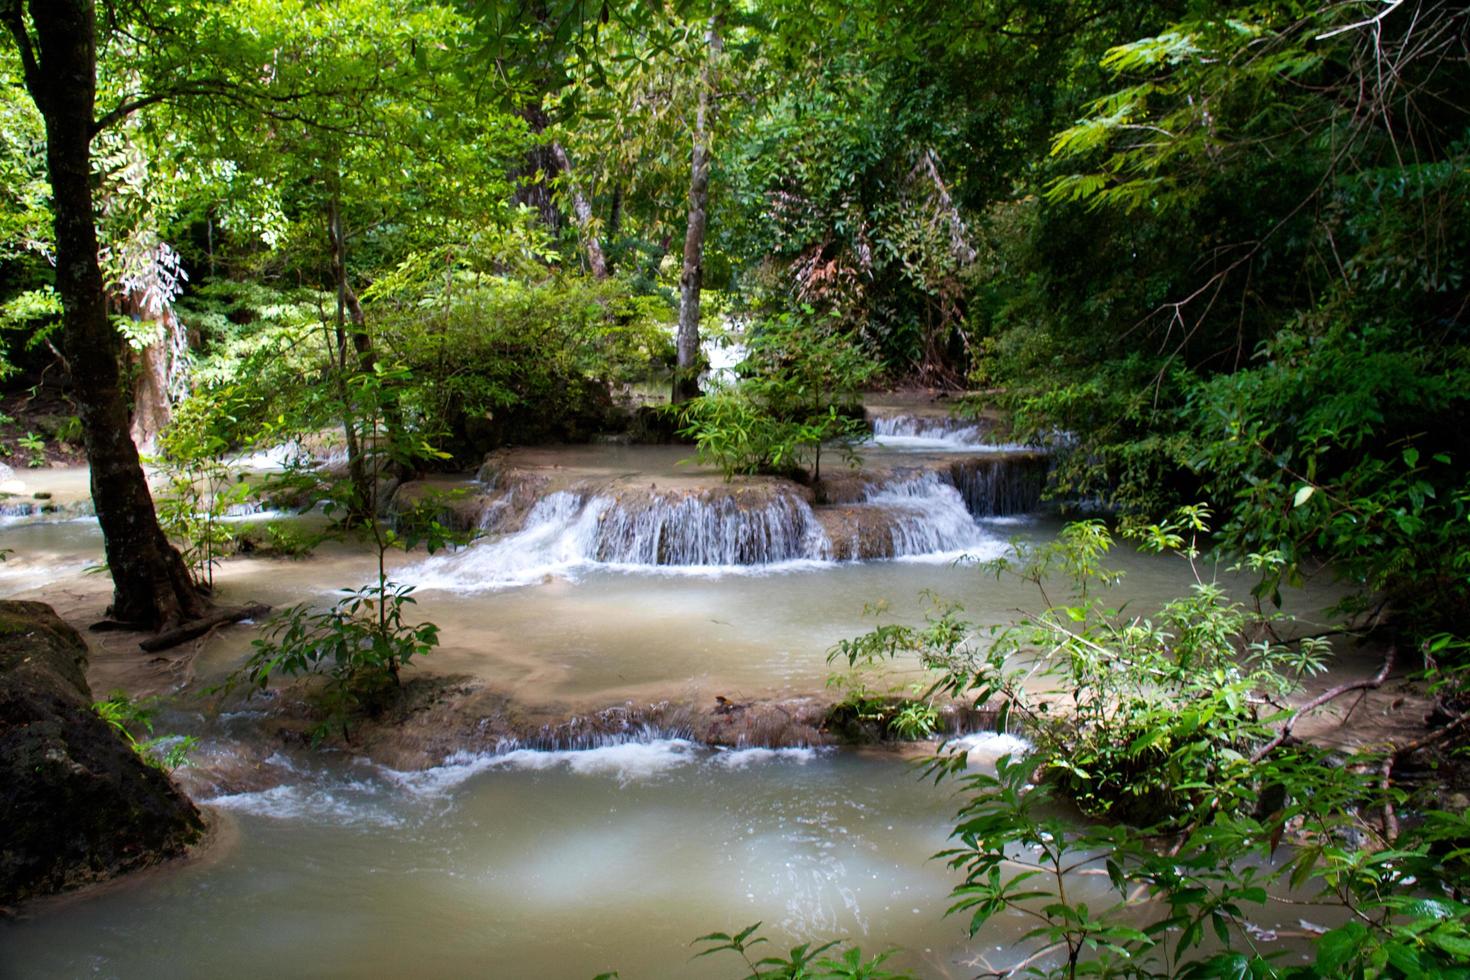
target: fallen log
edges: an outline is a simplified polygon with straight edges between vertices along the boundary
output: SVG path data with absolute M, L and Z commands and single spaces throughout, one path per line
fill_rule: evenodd
M 156 652 L 168 649 L 201 636 L 218 626 L 264 615 L 270 611 L 270 606 L 254 603 L 243 607 L 221 610 L 204 617 L 163 632 L 140 642 L 139 647 L 146 652 Z

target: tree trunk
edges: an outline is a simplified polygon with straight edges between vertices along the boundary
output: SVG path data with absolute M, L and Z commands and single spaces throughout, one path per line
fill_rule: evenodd
M 580 236 L 588 258 L 589 268 L 597 280 L 606 280 L 609 275 L 607 262 L 593 224 L 593 213 L 591 205 L 573 179 L 571 163 L 563 146 L 557 141 L 553 141 L 550 146 L 553 156 L 568 181 L 570 196 Z
M 350 315 L 352 341 L 360 370 L 373 371 L 375 356 L 366 329 L 366 319 L 358 298 L 348 283 L 346 269 L 346 248 L 339 206 L 334 195 L 329 205 L 327 228 L 331 257 L 333 281 L 337 295 L 336 337 L 337 349 L 337 385 L 342 404 L 344 433 L 348 457 L 348 471 L 353 490 L 353 502 L 349 510 L 349 524 L 369 519 L 372 508 L 373 488 L 370 484 L 364 450 L 346 381 L 349 372 L 346 349 L 347 335 L 347 321 Z M 368 439 L 373 434 L 363 433 Z
M 42 115 L 46 128 L 48 174 L 52 189 L 56 244 L 56 287 L 63 304 L 63 344 L 70 367 L 89 464 L 92 494 L 115 592 L 110 615 L 119 620 L 152 628 L 169 627 L 203 612 L 204 605 L 178 552 L 169 543 L 160 528 L 136 448 L 129 435 L 129 412 L 119 373 L 120 339 L 108 320 L 103 280 L 98 261 L 90 153 L 95 101 L 95 15 L 92 0 L 31 0 L 29 11 L 37 35 L 34 50 L 19 0 L 2 0 L 0 12 L 20 51 L 27 87 Z
M 138 375 L 134 386 L 131 435 L 135 444 L 142 452 L 152 452 L 156 439 L 170 421 L 172 408 L 171 381 L 175 338 L 180 328 L 177 318 L 171 306 L 165 305 L 157 317 L 161 332 L 160 338 L 137 352 Z M 133 314 L 147 318 L 147 313 L 133 300 Z
M 677 362 L 673 380 L 671 397 L 676 404 L 698 396 L 698 374 L 700 298 L 703 282 L 703 254 L 707 228 L 707 218 L 711 133 L 714 121 L 718 62 L 723 46 L 718 17 L 711 19 L 707 32 L 707 60 L 702 71 L 693 138 L 689 207 L 680 284 L 680 303 L 676 338 Z
M 524 164 L 509 174 L 516 185 L 511 198 L 517 204 L 522 204 L 536 211 L 548 229 L 554 234 L 560 233 L 562 225 L 562 217 L 556 206 L 550 183 L 558 173 L 558 162 L 550 145 L 539 141 L 527 152 Z M 539 102 L 524 105 L 516 111 L 526 122 L 531 133 L 540 138 L 550 121 Z
M 623 188 L 620 182 L 614 185 L 609 211 L 607 226 L 607 236 L 610 241 L 616 241 L 621 231 L 623 204 Z

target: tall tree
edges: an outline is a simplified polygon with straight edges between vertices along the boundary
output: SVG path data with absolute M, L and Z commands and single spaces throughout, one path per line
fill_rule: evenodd
M 673 381 L 672 400 L 680 403 L 698 394 L 697 380 L 699 344 L 700 293 L 703 287 L 705 242 L 708 220 L 710 163 L 714 122 L 718 101 L 719 67 L 723 46 L 720 17 L 712 16 L 706 33 L 706 60 L 702 71 L 694 124 L 687 221 L 680 282 L 680 299 L 676 342 L 677 364 Z
M 115 590 L 111 613 L 118 620 L 159 629 L 203 613 L 204 605 L 178 552 L 168 542 L 157 521 L 148 485 L 130 431 L 128 404 L 119 373 L 120 340 L 108 319 L 104 282 L 99 263 L 92 181 L 91 141 L 99 126 L 94 116 L 96 89 L 96 17 L 92 0 L 31 0 L 28 8 L 19 0 L 2 0 L 0 15 L 20 54 L 26 86 L 44 119 L 56 238 L 56 285 L 63 307 L 63 345 L 75 391 L 91 475 L 91 488 Z

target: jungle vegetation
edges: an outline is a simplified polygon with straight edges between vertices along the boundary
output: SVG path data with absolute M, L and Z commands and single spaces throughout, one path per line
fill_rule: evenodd
M 837 651 L 851 663 L 909 650 L 930 659 L 948 693 L 1038 715 L 1006 667 L 1019 647 L 1051 649 L 1062 681 L 1082 694 L 1070 720 L 1033 718 L 1039 752 L 975 781 L 952 858 L 967 876 L 957 901 L 976 926 L 1054 886 L 999 874 L 1009 843 L 1040 848 L 1054 873 L 1099 853 L 1123 903 L 1139 890 L 1165 898 L 1170 915 L 1146 924 L 1055 898 L 1035 934 L 1062 975 L 1463 976 L 1470 958 L 1463 813 L 1417 812 L 1387 757 L 1325 767 L 1267 707 L 1326 661 L 1313 643 L 1273 638 L 1269 615 L 1283 588 L 1324 567 L 1348 585 L 1350 623 L 1436 687 L 1447 719 L 1429 738 L 1445 753 L 1464 738 L 1470 573 L 1470 11 L 1447 0 L 1248 2 L 691 0 L 646 4 L 494 0 L 0 0 L 0 376 L 11 393 L 58 391 L 76 410 L 53 430 L 6 429 L 11 466 L 61 442 L 81 443 L 90 465 L 119 621 L 159 630 L 205 615 L 212 545 L 155 516 L 138 447 L 194 472 L 220 454 L 338 431 L 348 470 L 332 494 L 341 523 L 369 527 L 384 551 L 377 499 L 383 473 L 470 466 L 504 443 L 583 439 L 610 429 L 680 430 L 727 472 L 782 471 L 816 482 L 840 457 L 862 387 L 918 385 L 952 390 L 966 410 L 1005 409 L 1011 438 L 1052 448 L 1052 497 L 1109 519 L 1077 524 L 1053 555 L 1022 555 L 1007 573 L 1065 566 L 1079 586 L 987 644 L 950 609 L 922 631 L 881 628 Z M 1242 943 L 1240 907 L 1263 888 L 1235 860 L 1278 843 L 1299 833 L 1298 881 L 1324 880 L 1351 916 L 1317 941 L 1315 966 L 1277 967 Z M 1190 558 L 1207 552 L 1256 574 L 1258 604 L 1239 607 L 1201 580 L 1145 630 L 1099 598 L 1096 585 L 1115 534 Z M 377 623 L 356 623 L 387 675 L 435 644 L 433 628 L 394 621 L 407 599 L 380 573 Z M 755 976 L 881 975 L 881 963 L 822 949 L 747 963 Z M 751 350 L 735 386 L 700 391 L 700 343 L 737 327 Z M 302 612 L 257 655 L 255 682 L 281 663 L 291 630 L 320 640 L 352 615 Z M 631 416 L 619 401 L 638 390 L 678 403 L 677 417 Z M 1102 823 L 1062 828 L 1040 804 L 1058 793 Z M 751 931 L 710 936 L 712 946 L 746 955 Z

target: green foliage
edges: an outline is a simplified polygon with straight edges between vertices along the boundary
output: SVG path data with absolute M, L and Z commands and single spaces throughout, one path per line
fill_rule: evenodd
M 25 435 L 16 440 L 18 446 L 28 452 L 27 464 L 28 468 L 39 468 L 46 465 L 46 459 L 45 455 L 46 443 L 42 437 L 28 430 Z
M 1032 971 L 1042 976 L 1303 976 L 1453 976 L 1470 930 L 1470 906 L 1460 904 L 1467 816 L 1430 812 L 1403 829 L 1371 817 L 1404 800 L 1404 792 L 1385 783 L 1375 753 L 1330 762 L 1319 749 L 1285 741 L 1282 727 L 1295 713 L 1281 706 L 1302 678 L 1322 669 L 1328 649 L 1320 640 L 1276 641 L 1262 613 L 1227 599 L 1219 585 L 1201 576 L 1199 540 L 1208 530 L 1208 510 L 1191 506 L 1166 523 L 1136 527 L 1129 533 L 1147 548 L 1175 551 L 1195 578 L 1193 590 L 1149 616 L 1107 608 L 1096 589 L 1118 578 L 1102 565 L 1112 539 L 1096 521 L 1073 525 L 1056 541 L 994 566 L 1036 584 L 1042 596 L 1070 577 L 1073 594 L 1008 627 L 984 629 L 960 620 L 958 607 L 939 607 L 925 627 L 885 626 L 833 649 L 853 664 L 913 655 L 938 675 L 931 690 L 1001 708 L 1001 725 L 1019 724 L 1034 744 L 1023 759 L 1001 758 L 994 774 L 968 771 L 964 754 L 938 756 L 930 773 L 957 778 L 967 793 L 946 859 L 966 876 L 949 911 L 966 915 L 973 934 L 995 915 L 1022 916 L 1035 921 L 1017 952 Z M 1286 889 L 1347 910 L 1349 923 L 1320 937 L 1315 967 L 1276 967 L 1256 951 L 1246 925 L 1270 896 Z M 1078 874 L 1105 875 L 1107 893 L 1078 895 Z M 1062 800 L 1101 822 L 1079 821 L 1058 807 Z M 1271 568 L 1281 560 L 1267 555 L 1257 567 Z M 1278 857 L 1285 836 L 1292 849 Z
M 824 722 L 824 729 L 837 731 L 849 741 L 867 742 L 890 738 L 902 740 L 919 740 L 933 737 L 938 727 L 939 713 L 931 698 L 925 697 L 904 696 L 905 690 L 899 686 L 885 692 L 872 688 L 865 674 L 856 670 L 846 674 L 836 674 L 828 679 L 828 686 L 843 690 L 842 697 L 828 709 Z M 912 696 L 925 693 L 921 689 L 907 692 Z
M 775 955 L 757 958 L 756 947 L 768 941 L 758 933 L 762 923 L 758 922 L 734 934 L 718 932 L 699 937 L 695 942 L 708 944 L 695 957 L 729 953 L 740 956 L 747 970 L 746 980 L 880 980 L 904 980 L 908 975 L 887 970 L 882 964 L 892 955 L 892 950 L 866 960 L 858 948 L 841 949 L 837 940 L 820 944 L 804 943 L 790 949 L 785 956 Z
M 647 380 L 672 356 L 670 308 L 661 298 L 637 295 L 624 280 L 599 281 L 564 274 L 527 282 L 501 277 L 477 277 L 446 292 L 438 290 L 395 301 L 384 312 L 380 342 L 414 372 L 415 384 L 404 393 L 404 408 L 450 436 L 451 444 L 471 458 L 492 443 L 586 438 L 607 424 L 610 387 Z
M 1208 496 L 1225 511 L 1218 545 L 1235 557 L 1270 552 L 1282 557 L 1261 587 L 1268 596 L 1324 561 L 1355 589 L 1355 608 L 1391 611 L 1400 625 L 1421 636 L 1463 620 L 1470 597 L 1470 548 L 1464 511 L 1467 338 L 1463 294 L 1470 194 L 1464 163 L 1470 117 L 1461 103 L 1420 114 L 1415 107 L 1465 83 L 1466 61 L 1431 57 L 1416 38 L 1463 30 L 1463 13 L 1440 3 L 1416 12 L 1393 4 L 1366 18 L 1351 4 L 1201 7 L 1147 37 L 1114 46 L 1099 66 L 1113 79 L 1076 124 L 1054 138 L 1047 199 L 993 213 L 991 248 L 982 250 L 987 284 L 970 316 L 982 351 L 974 381 L 1001 387 L 1023 438 L 1067 432 L 1053 473 L 1058 496 L 1100 498 L 1126 513 L 1153 520 L 1184 501 Z
M 274 554 L 296 559 L 308 556 L 320 542 L 319 536 L 311 534 L 284 522 L 274 521 L 266 523 L 263 530 L 268 550 Z
M 222 520 L 232 507 L 244 503 L 252 489 L 246 483 L 234 480 L 223 459 L 228 446 L 223 436 L 211 429 L 211 418 L 201 411 L 199 401 L 182 405 L 159 438 L 159 455 L 157 462 L 164 484 L 154 498 L 160 526 L 175 544 L 198 585 L 212 591 L 214 567 L 236 540 L 236 532 Z
M 1422 635 L 1446 626 L 1456 627 L 1470 610 L 1470 494 L 1466 488 L 1461 434 L 1447 429 L 1470 410 L 1470 363 L 1384 327 L 1365 324 L 1284 330 L 1263 349 L 1261 366 L 1213 379 L 1193 392 L 1188 406 L 1202 439 L 1192 465 L 1233 506 L 1221 542 L 1235 552 L 1271 550 L 1282 558 L 1262 581 L 1261 594 L 1278 595 L 1282 583 L 1297 583 L 1316 560 L 1327 558 L 1340 576 L 1361 589 L 1354 601 L 1360 609 L 1387 601 Z
M 171 735 L 153 736 L 153 708 L 148 703 L 136 701 L 121 691 L 113 691 L 107 699 L 92 704 L 92 710 L 124 738 L 143 761 L 170 774 L 188 763 L 187 756 L 198 744 L 197 737 Z
M 377 324 L 373 339 L 378 359 L 409 370 L 394 386 L 398 415 L 461 461 L 478 460 L 485 450 L 501 443 L 586 438 L 608 424 L 612 388 L 648 379 L 671 357 L 668 305 L 660 298 L 637 294 L 626 281 L 540 275 L 536 281 L 478 274 L 457 264 L 448 279 L 432 279 L 433 267 L 415 263 L 366 290 L 363 301 Z M 222 434 L 233 441 L 278 440 L 340 424 L 340 397 L 322 380 L 333 372 L 333 338 L 322 322 L 324 297 L 314 293 L 212 287 L 191 305 L 196 321 L 206 325 L 215 341 L 210 353 L 197 361 L 197 400 L 219 411 Z
M 269 490 L 293 489 L 337 521 L 340 533 L 359 531 L 367 535 L 376 556 L 376 581 L 356 589 L 343 589 L 344 596 L 327 610 L 317 611 L 302 603 L 274 616 L 253 643 L 253 653 L 225 684 L 227 688 L 241 683 L 263 691 L 274 677 L 324 673 L 330 679 L 325 698 L 327 715 L 317 730 L 318 738 L 334 727 L 346 736 L 352 714 L 358 710 L 377 711 L 399 690 L 401 669 L 438 646 L 438 627 L 432 623 L 410 623 L 404 619 L 413 600 L 413 587 L 389 581 L 385 557 L 390 550 L 410 550 L 422 544 L 432 553 L 450 544 L 467 542 L 469 536 L 452 533 L 439 522 L 433 503 L 401 511 L 391 523 L 383 517 L 385 480 L 390 467 L 408 468 L 419 461 L 443 455 L 420 434 L 393 418 L 401 388 L 413 378 L 406 369 L 389 369 L 379 362 L 372 373 L 357 373 L 340 384 L 348 400 L 342 407 L 359 453 L 360 479 L 343 480 L 299 459 L 267 486 Z
M 381 708 L 384 697 L 399 685 L 399 671 L 418 657 L 428 654 L 438 643 L 438 627 L 431 623 L 405 623 L 406 608 L 414 603 L 411 587 L 381 580 L 376 584 L 348 591 L 329 609 L 315 613 L 306 605 L 295 606 L 274 617 L 263 629 L 263 636 L 253 641 L 253 650 L 235 677 L 262 691 L 273 677 L 325 673 L 332 682 L 327 695 L 328 716 L 318 729 L 318 736 L 337 726 L 345 733 L 352 710 Z
M 785 314 L 753 325 L 747 331 L 749 354 L 739 369 L 742 378 L 734 388 L 708 394 L 678 409 L 685 436 L 694 439 L 700 459 L 720 466 L 727 478 L 739 473 L 802 471 L 810 464 L 809 479 L 819 485 L 823 447 L 833 448 L 852 463 L 856 462 L 855 446 L 868 435 L 866 424 L 860 413 L 859 390 L 877 371 L 877 364 L 829 318 L 820 318 L 808 310 L 802 315 Z

